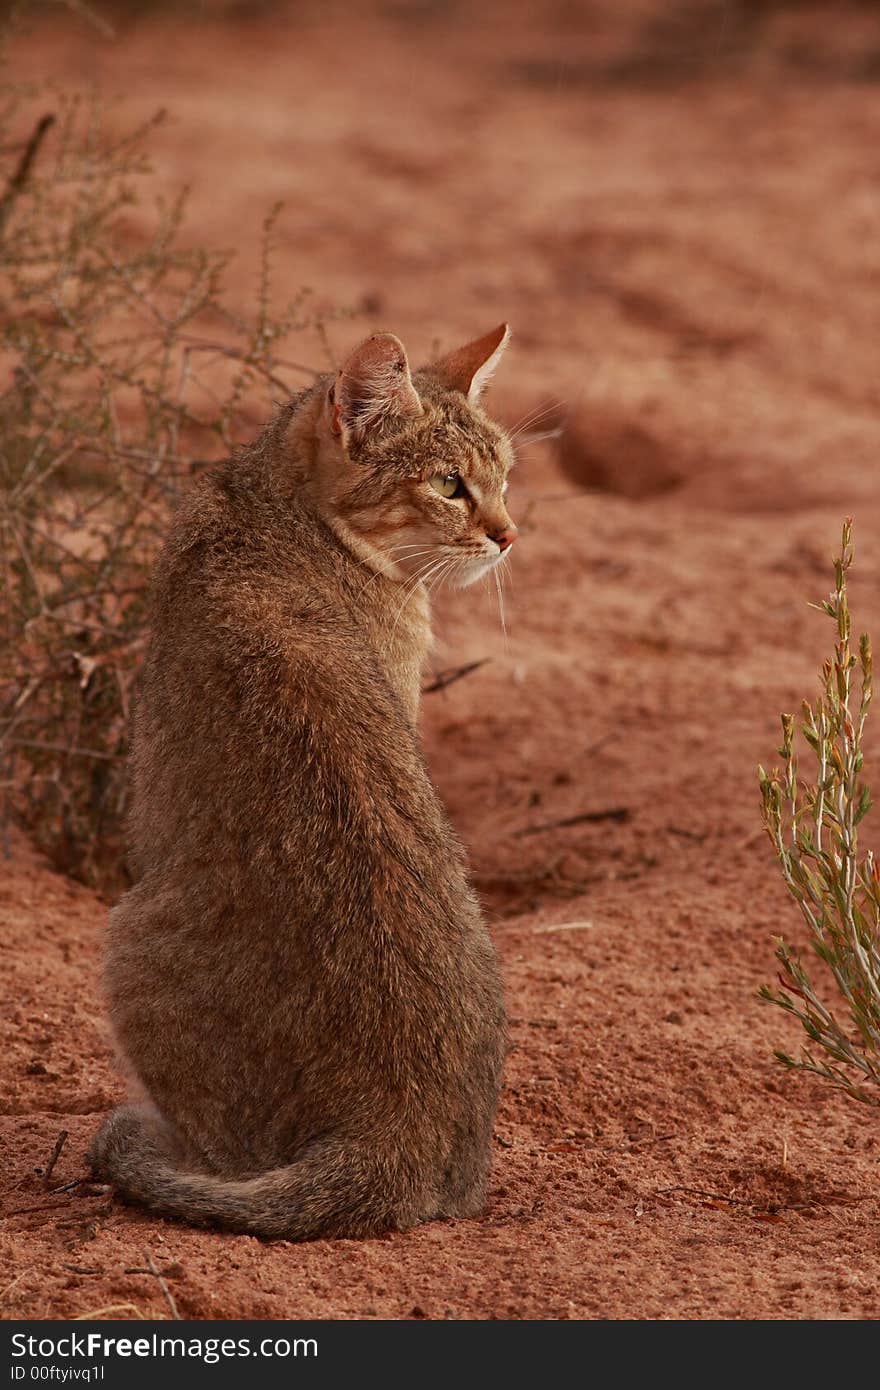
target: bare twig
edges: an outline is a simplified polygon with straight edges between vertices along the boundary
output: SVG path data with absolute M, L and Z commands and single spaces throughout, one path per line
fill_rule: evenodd
M 57 1138 L 53 1150 L 43 1174 L 42 1179 L 42 1184 L 44 1188 L 48 1188 L 51 1177 L 69 1135 L 67 1130 L 62 1129 Z
M 145 1257 L 149 1267 L 149 1271 L 156 1279 L 169 1306 L 173 1319 L 177 1320 L 181 1320 L 181 1316 L 179 1312 L 174 1298 L 166 1282 L 158 1269 L 152 1256 L 149 1251 L 145 1251 Z
M 91 1184 L 87 1178 L 79 1178 L 49 1189 L 52 1194 L 56 1194 L 75 1190 L 80 1187 Z
M 583 823 L 595 823 L 611 821 L 618 823 L 627 823 L 631 818 L 631 810 L 627 807 L 617 807 L 603 810 L 580 813 L 576 815 L 554 821 L 532 826 L 524 827 L 514 832 L 515 837 L 525 837 L 559 828 L 565 828 Z
M 54 1210 L 68 1207 L 69 1203 L 65 1201 L 60 1201 L 31 1205 L 25 1207 L 13 1209 L 5 1214 L 8 1216 L 17 1216 L 42 1212 L 46 1212 Z
M 456 667 L 445 669 L 437 673 L 434 679 L 427 685 L 422 688 L 422 695 L 433 693 L 444 689 L 475 671 L 489 662 L 491 658 L 486 658 Z
M 733 1206 L 744 1207 L 753 1207 L 755 1204 L 730 1197 L 717 1192 L 699 1189 L 683 1185 L 677 1185 L 656 1190 L 659 1196 L 678 1192 L 701 1197 L 705 1199 L 720 1201 Z
M 612 730 L 607 733 L 585 749 L 583 756 L 588 757 L 600 751 L 608 745 L 616 740 L 619 736 L 616 731 Z
M 26 184 L 40 147 L 48 132 L 57 120 L 54 114 L 46 113 L 37 123 L 22 153 L 20 160 L 8 182 L 6 190 L 0 200 L 0 235 L 4 229 L 16 201 Z

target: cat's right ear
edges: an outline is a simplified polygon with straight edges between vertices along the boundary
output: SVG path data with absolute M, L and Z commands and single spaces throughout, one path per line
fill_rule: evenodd
M 373 430 L 395 419 L 416 418 L 424 412 L 421 402 L 412 382 L 405 349 L 397 337 L 389 333 L 379 333 L 368 338 L 353 351 L 338 373 L 332 390 L 331 413 L 331 427 L 346 446 L 352 440 L 359 442 Z

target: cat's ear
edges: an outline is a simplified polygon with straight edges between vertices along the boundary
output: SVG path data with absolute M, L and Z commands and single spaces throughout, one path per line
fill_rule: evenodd
M 466 396 L 470 404 L 476 404 L 494 372 L 508 343 L 510 336 L 509 324 L 503 323 L 489 333 L 439 360 L 427 369 L 431 376 L 450 389 L 459 391 Z
M 351 438 L 362 439 L 373 429 L 394 419 L 416 418 L 424 412 L 421 402 L 412 382 L 405 349 L 397 337 L 389 333 L 379 333 L 368 338 L 352 352 L 338 373 L 333 390 L 333 430 L 346 442 Z

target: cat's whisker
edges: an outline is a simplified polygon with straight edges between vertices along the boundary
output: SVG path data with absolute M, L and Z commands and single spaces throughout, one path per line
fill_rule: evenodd
M 420 575 L 420 581 L 427 590 L 429 595 L 434 587 L 434 581 L 441 578 L 446 566 L 446 560 L 439 559 L 437 563 L 433 564 Z M 410 597 L 411 599 L 418 586 L 417 583 L 410 591 Z
M 431 560 L 423 562 L 412 575 L 405 580 L 402 587 L 403 589 L 401 605 L 397 610 L 398 614 L 416 588 L 426 572 L 431 568 Z
M 521 444 L 534 444 L 561 438 L 565 431 L 565 425 L 560 425 L 553 428 L 539 431 L 534 433 L 528 432 L 521 433 L 517 438 L 517 442 Z
M 390 579 L 391 575 L 385 569 L 379 569 L 373 571 L 366 580 L 357 594 L 357 601 L 360 602 L 366 591 L 375 580 L 379 578 L 385 578 Z
M 523 416 L 512 428 L 507 435 L 513 443 L 522 438 L 526 431 L 535 429 L 543 421 L 561 413 L 564 409 L 566 403 L 562 401 L 555 401 L 534 408 Z
M 389 640 L 392 640 L 401 616 L 404 610 L 415 593 L 420 583 L 425 583 L 443 562 L 442 558 L 433 562 L 424 564 L 406 584 L 403 598 L 396 613 Z
M 454 583 L 455 576 L 459 573 L 466 573 L 475 558 L 473 555 L 468 553 L 462 554 L 456 550 L 449 557 L 449 562 L 443 576 L 444 581 L 452 577 Z
M 447 560 L 443 569 L 431 581 L 429 587 L 429 593 L 432 593 L 443 583 L 457 563 L 456 558 L 448 559 Z
M 379 553 L 385 558 L 389 558 L 406 549 L 413 550 L 420 550 L 426 553 L 428 549 L 433 547 L 427 547 L 423 541 L 416 543 L 396 543 L 386 548 Z M 355 562 L 358 567 L 364 567 L 373 565 L 373 559 L 370 557 L 364 557 Z
M 497 593 L 499 611 L 500 623 L 505 642 L 507 643 L 508 636 L 505 618 L 505 613 L 501 578 L 499 572 L 499 566 L 495 566 L 492 571 L 492 575 L 494 579 Z
M 564 409 L 566 402 L 560 398 L 552 399 L 537 404 L 524 414 L 513 426 L 511 433 L 519 433 L 525 428 L 533 427 L 537 420 Z
M 438 574 L 434 575 L 430 580 L 425 583 L 426 592 L 429 598 L 432 596 L 439 582 L 442 582 L 443 573 L 442 568 Z
M 362 598 L 368 587 L 379 577 L 391 578 L 392 576 L 386 570 L 380 569 L 370 575 L 358 593 L 358 601 Z M 413 561 L 427 555 L 435 555 L 436 547 L 429 547 L 423 546 L 419 548 L 415 547 L 416 553 L 401 557 L 402 560 Z M 389 550 L 384 553 L 390 557 L 392 552 Z M 363 564 L 369 563 L 365 560 L 359 563 Z

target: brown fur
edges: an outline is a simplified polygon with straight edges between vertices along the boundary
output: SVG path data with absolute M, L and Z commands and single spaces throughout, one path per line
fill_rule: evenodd
M 484 363 L 504 345 L 500 331 L 412 378 L 399 340 L 380 334 L 357 349 L 333 383 L 327 378 L 282 409 L 254 446 L 208 475 L 181 506 L 155 571 L 151 644 L 134 727 L 132 853 L 136 884 L 111 914 L 105 979 L 112 1023 L 140 1097 L 107 1117 L 90 1150 L 93 1169 L 126 1196 L 166 1215 L 271 1237 L 362 1236 L 436 1217 L 474 1215 L 484 1203 L 490 1140 L 505 1047 L 503 1004 L 496 956 L 466 876 L 464 855 L 425 772 L 416 729 L 420 673 L 431 635 L 424 575 L 466 583 L 501 550 L 487 537 L 512 528 L 501 495 L 511 456 L 509 443 L 476 405 Z M 477 492 L 463 500 L 443 498 L 426 479 L 455 469 Z

